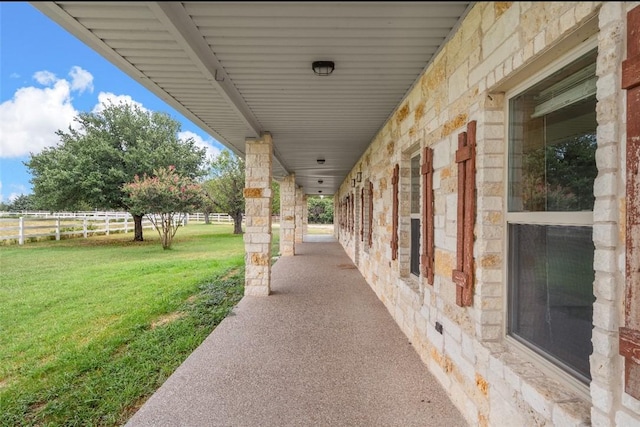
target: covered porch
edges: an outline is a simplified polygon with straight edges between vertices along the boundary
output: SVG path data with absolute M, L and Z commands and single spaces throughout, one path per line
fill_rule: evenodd
M 131 420 L 131 425 L 183 424 L 272 425 L 455 425 L 462 422 L 450 402 L 432 382 L 434 375 L 467 421 L 475 425 L 637 426 L 640 420 L 640 281 L 639 122 L 640 6 L 635 2 L 33 2 L 34 6 L 163 99 L 246 161 L 245 298 L 236 310 Z M 335 242 L 304 242 L 304 197 L 333 194 L 337 214 Z M 549 289 L 559 285 L 585 297 L 573 319 L 583 327 L 580 334 L 566 327 L 566 313 L 552 321 Z M 558 178 L 585 177 L 582 166 L 589 165 L 588 181 L 548 183 L 547 149 L 552 148 L 557 161 L 570 160 L 561 144 L 588 146 Z M 280 259 L 271 269 L 273 179 L 281 183 Z M 548 205 L 550 195 L 563 203 L 582 192 L 586 206 Z M 574 267 L 564 255 L 574 247 L 586 249 Z M 567 232 L 564 238 L 546 238 L 559 229 Z
M 312 425 L 352 426 L 356 425 L 401 426 L 464 426 L 468 425 L 444 391 L 340 245 L 331 235 L 304 235 L 304 242 L 296 244 L 296 256 L 282 257 L 272 267 L 271 297 L 246 296 L 233 311 L 128 422 L 128 427 L 173 425 L 277 426 Z

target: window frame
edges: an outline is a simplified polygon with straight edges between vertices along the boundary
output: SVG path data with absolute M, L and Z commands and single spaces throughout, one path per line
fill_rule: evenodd
M 503 192 L 504 201 L 503 206 L 503 241 L 505 250 L 503 260 L 503 282 L 504 286 L 503 315 L 503 335 L 505 343 L 516 350 L 524 359 L 535 365 L 548 375 L 560 380 L 579 395 L 586 399 L 590 399 L 590 386 L 574 375 L 570 369 L 565 369 L 562 362 L 542 349 L 535 350 L 531 347 L 538 347 L 533 343 L 524 344 L 520 338 L 510 335 L 510 313 L 511 308 L 510 293 L 511 285 L 509 281 L 510 267 L 509 263 L 511 251 L 509 229 L 510 224 L 552 225 L 563 226 L 589 226 L 593 228 L 593 211 L 568 211 L 509 212 L 510 154 L 510 101 L 535 85 L 543 81 L 555 72 L 572 63 L 591 51 L 596 50 L 596 63 L 597 59 L 598 38 L 596 34 L 559 58 L 555 60 L 504 92 L 504 124 L 505 164 L 503 174 L 503 180 L 505 184 Z M 547 353 L 544 357 L 540 352 Z

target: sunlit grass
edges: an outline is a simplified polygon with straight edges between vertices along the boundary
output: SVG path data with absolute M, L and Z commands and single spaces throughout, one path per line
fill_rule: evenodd
M 332 224 L 309 224 L 307 228 L 308 235 L 309 234 L 317 235 L 320 234 L 333 234 L 334 230 L 334 225 Z
M 34 243 L 22 246 L 0 247 L 0 425 L 117 425 L 125 421 L 134 411 L 202 341 L 240 299 L 243 293 L 244 247 L 242 236 L 232 234 L 232 225 L 191 224 L 178 230 L 171 250 L 163 250 L 157 234 L 152 230 L 145 230 L 145 242 L 133 243 L 131 233 L 126 234 Z M 277 247 L 277 233 L 274 233 L 274 247 Z

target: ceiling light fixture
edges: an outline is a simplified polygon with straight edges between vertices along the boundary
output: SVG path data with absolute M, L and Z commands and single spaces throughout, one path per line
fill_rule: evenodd
M 333 61 L 314 61 L 312 64 L 312 68 L 315 74 L 319 76 L 326 76 L 331 75 L 335 68 L 335 65 Z
M 323 164 L 325 163 L 325 159 L 323 158 L 318 158 L 317 161 L 318 164 Z
M 317 180 L 318 184 L 323 184 L 323 180 L 318 180 L 318 182 Z

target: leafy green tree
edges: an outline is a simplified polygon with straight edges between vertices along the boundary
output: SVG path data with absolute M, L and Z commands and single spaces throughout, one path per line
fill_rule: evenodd
M 6 205 L 8 211 L 26 211 L 39 209 L 38 208 L 33 194 L 24 195 L 26 194 L 21 194 L 13 200 L 13 201 Z
M 135 176 L 151 175 L 154 170 L 172 165 L 180 176 L 195 179 L 204 175 L 205 149 L 196 147 L 194 139 L 180 140 L 177 136 L 181 125 L 165 113 L 144 111 L 140 107 L 123 103 L 117 104 L 109 103 L 103 105 L 104 109 L 96 113 L 81 112 L 74 120 L 78 125 L 77 130 L 71 127 L 65 132 L 61 130 L 56 132 L 60 139 L 59 145 L 48 148 L 37 154 L 32 154 L 25 164 L 30 170 L 35 194 L 42 207 L 51 210 L 75 210 L 79 207 L 88 205 L 98 209 L 126 210 L 133 215 L 135 226 L 134 240 L 143 241 L 142 218 L 145 212 L 130 207 L 122 185 L 133 181 Z
M 333 223 L 334 205 L 332 197 L 323 197 L 313 196 L 308 198 L 308 222 L 316 224 L 329 224 Z
M 547 148 L 547 181 L 551 189 L 560 193 L 550 205 L 550 210 L 592 210 L 595 199 L 593 191 L 594 181 L 597 175 L 597 170 L 595 156 L 597 142 L 595 134 L 587 134 L 565 140 L 560 143 Z
M 226 213 L 232 217 L 234 221 L 234 234 L 242 234 L 242 219 L 245 207 L 244 191 L 245 181 L 245 161 L 227 150 L 224 150 L 215 158 L 211 161 L 210 178 L 202 184 L 207 198 L 217 211 Z
M 597 143 L 595 134 L 587 134 L 566 139 L 555 144 L 543 146 L 527 152 L 523 159 L 523 175 L 522 179 L 523 197 L 524 210 L 539 211 L 569 211 L 592 210 L 594 202 L 593 185 L 597 172 L 595 157 Z
M 210 214 L 216 210 L 216 207 L 212 199 L 207 192 L 203 184 L 203 196 L 201 204 L 199 208 L 203 213 L 204 217 L 205 224 L 210 224 L 211 222 L 210 218 Z
M 124 185 L 123 189 L 127 196 L 127 205 L 134 211 L 145 211 L 149 219 L 153 224 L 161 239 L 163 249 L 169 249 L 176 233 L 187 213 L 192 212 L 202 204 L 202 187 L 191 179 L 179 176 L 173 166 L 154 170 L 154 176 L 149 177 L 146 175 L 141 179 L 136 175 L 133 182 Z

